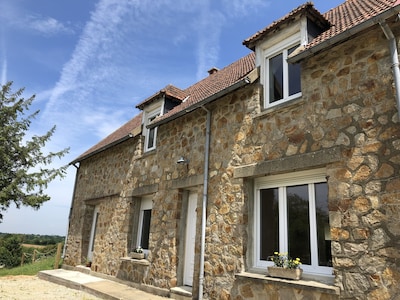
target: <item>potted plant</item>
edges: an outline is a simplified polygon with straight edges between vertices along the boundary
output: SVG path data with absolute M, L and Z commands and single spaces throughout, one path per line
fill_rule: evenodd
M 301 263 L 300 258 L 293 259 L 289 257 L 287 253 L 274 252 L 274 255 L 270 256 L 270 260 L 274 262 L 274 266 L 268 266 L 268 270 L 269 276 L 274 277 L 289 279 L 298 280 L 301 278 L 303 270 L 300 267 Z
M 143 249 L 139 246 L 137 247 L 132 251 L 130 255 L 132 257 L 130 258 L 137 259 L 144 259 L 144 253 Z
M 92 261 L 87 258 L 85 260 L 85 266 L 90 268 L 92 263 Z

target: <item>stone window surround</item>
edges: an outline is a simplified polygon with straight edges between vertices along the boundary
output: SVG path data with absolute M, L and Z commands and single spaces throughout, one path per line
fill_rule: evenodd
M 286 187 L 300 184 L 302 185 L 306 185 L 308 190 L 310 185 L 323 182 L 326 184 L 326 168 L 318 168 L 305 171 L 295 172 L 290 172 L 277 175 L 259 177 L 254 180 L 254 208 L 253 212 L 259 212 L 259 208 L 257 208 L 260 200 L 259 190 L 272 187 Z M 332 267 L 323 266 L 319 266 L 316 257 L 318 252 L 317 237 L 316 233 L 317 229 L 314 196 L 309 193 L 309 206 L 310 212 L 308 228 L 311 232 L 310 241 L 310 254 L 315 260 L 311 259 L 311 265 L 303 265 L 304 272 L 312 273 L 317 272 L 316 276 L 331 277 L 332 273 Z M 285 252 L 289 251 L 285 247 L 288 247 L 287 241 L 282 244 L 282 238 L 284 241 L 289 238 L 281 232 L 282 227 L 279 227 L 279 239 L 281 242 L 279 247 L 284 247 L 283 249 L 275 249 L 276 251 Z M 267 262 L 259 260 L 257 253 L 253 259 L 254 268 L 266 268 L 270 263 L 272 266 L 272 262 Z M 253 213 L 254 219 L 253 225 L 248 224 L 254 228 L 255 236 L 260 236 L 258 231 L 260 225 L 259 214 Z M 256 251 L 259 252 L 259 239 L 254 238 L 254 246 Z M 283 220 L 287 221 L 281 211 L 279 209 L 279 217 Z M 279 199 L 280 205 L 283 203 L 281 198 Z M 310 213 L 314 210 L 314 214 Z
M 307 170 L 324 167 L 332 163 L 340 161 L 344 148 L 340 146 L 336 146 L 328 149 L 324 149 L 314 152 L 287 157 L 270 161 L 266 161 L 244 166 L 236 167 L 234 171 L 234 178 L 243 178 L 245 189 L 248 193 L 246 197 L 248 199 L 254 199 L 254 178 L 276 174 L 285 173 L 303 170 Z M 246 261 L 246 274 L 251 274 L 257 278 L 267 271 L 257 268 L 248 267 L 253 265 L 252 257 L 247 254 Z M 313 284 L 318 281 L 324 282 L 328 284 L 328 286 L 333 284 L 333 276 L 308 276 L 304 273 L 303 277 Z M 252 235 L 252 228 L 249 226 L 249 238 L 247 243 L 248 247 L 247 253 L 252 253 L 253 251 L 254 243 Z M 250 213 L 253 209 L 254 201 L 248 201 L 249 220 L 248 224 L 253 224 L 254 220 L 252 214 Z
M 261 67 L 260 77 L 260 81 L 264 88 L 263 97 L 263 108 L 266 109 L 280 105 L 292 100 L 297 99 L 301 97 L 301 91 L 293 95 L 286 95 L 288 92 L 288 87 L 283 87 L 285 95 L 283 99 L 270 103 L 269 100 L 269 70 L 268 65 L 270 59 L 279 54 L 284 54 L 283 61 L 284 65 L 284 69 L 287 70 L 288 63 L 285 64 L 285 54 L 289 48 L 300 44 L 301 36 L 300 32 L 294 33 L 292 31 L 291 36 L 283 39 L 280 36 L 280 40 L 271 42 L 274 45 L 269 45 L 267 42 L 265 45 L 261 45 L 259 51 L 257 48 L 256 52 L 260 58 L 258 63 Z M 285 84 L 288 80 L 290 75 L 284 71 L 283 78 Z
M 144 152 L 147 152 L 156 149 L 157 141 L 157 133 L 158 127 L 153 127 L 155 128 L 150 129 L 146 127 L 152 120 L 158 116 L 162 115 L 164 105 L 163 102 L 158 102 L 151 105 L 147 108 L 146 109 L 143 114 L 143 124 L 144 146 Z M 149 135 L 151 131 L 153 134 L 152 139 L 153 137 L 153 145 L 150 147 L 148 147 L 149 141 Z

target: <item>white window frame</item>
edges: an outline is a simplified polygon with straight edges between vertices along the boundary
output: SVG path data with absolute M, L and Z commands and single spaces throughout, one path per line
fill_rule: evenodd
M 144 110 L 143 119 L 143 128 L 145 140 L 144 148 L 144 152 L 147 152 L 156 149 L 157 139 L 157 135 L 158 127 L 153 127 L 154 133 L 153 140 L 154 140 L 153 144 L 150 148 L 149 146 L 149 142 L 151 129 L 146 127 L 149 123 L 150 124 L 153 119 L 161 115 L 162 115 L 163 108 L 163 104 L 157 104 L 159 105 L 154 105 L 149 107 L 145 112 Z
M 137 235 L 136 246 L 139 247 L 143 247 L 143 245 L 141 245 L 142 233 L 143 227 L 144 211 L 147 210 L 152 210 L 152 205 L 153 207 L 152 200 L 152 196 L 144 196 L 143 198 L 142 196 L 141 202 L 139 216 L 138 228 Z M 143 248 L 144 252 L 144 253 L 148 253 L 148 249 Z M 150 227 L 149 230 L 150 232 Z
M 301 43 L 301 39 L 300 32 L 268 48 L 265 48 L 262 52 L 262 64 L 261 79 L 264 85 L 264 108 L 269 108 L 287 101 L 301 97 L 302 95 L 301 91 L 295 94 L 289 96 L 289 73 L 288 71 L 289 67 L 289 63 L 287 62 L 288 52 L 289 49 Z M 283 98 L 277 101 L 270 103 L 270 95 L 269 64 L 269 60 L 279 54 L 283 54 L 283 91 L 284 95 Z
M 313 187 L 315 183 L 326 182 L 326 171 L 323 167 L 322 169 L 311 170 L 278 175 L 274 175 L 255 179 L 255 184 L 254 223 L 254 251 L 253 256 L 254 268 L 258 269 L 260 268 L 264 269 L 268 266 L 272 266 L 273 262 L 260 259 L 260 222 L 260 190 L 271 188 L 279 188 L 279 249 L 275 249 L 280 252 L 288 252 L 287 235 L 287 224 L 285 187 L 297 185 L 308 184 L 309 188 L 309 205 L 310 227 L 310 233 L 311 265 L 306 265 L 302 264 L 301 266 L 305 273 L 317 275 L 332 275 L 332 267 L 322 266 L 318 266 L 318 244 L 317 240 L 316 209 Z

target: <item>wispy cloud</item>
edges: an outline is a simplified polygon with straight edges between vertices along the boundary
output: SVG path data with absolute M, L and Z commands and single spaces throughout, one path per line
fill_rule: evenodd
M 2 22 L 3 27 L 8 27 L 20 30 L 27 31 L 39 34 L 46 36 L 52 36 L 60 34 L 73 34 L 75 31 L 72 26 L 65 24 L 58 20 L 50 16 L 46 16 L 38 14 L 33 14 L 25 11 L 24 8 L 18 6 L 11 2 L 1 1 L 0 6 L 0 18 Z
M 61 22 L 51 17 L 36 15 L 30 15 L 26 17 L 26 22 L 23 24 L 19 24 L 25 26 L 30 29 L 39 33 L 47 36 L 51 36 L 59 34 L 72 34 L 75 32 L 72 28 L 65 25 Z
M 160 0 L 155 2 L 148 0 L 100 0 L 96 6 L 84 28 L 70 59 L 63 67 L 60 77 L 53 90 L 44 112 L 44 119 L 68 125 L 65 136 L 73 139 L 84 134 L 94 134 L 99 140 L 129 119 L 136 113 L 134 109 L 135 104 L 134 99 L 142 100 L 166 85 L 171 83 L 183 88 L 204 77 L 208 69 L 217 65 L 220 58 L 221 32 L 228 22 L 237 17 L 237 12 L 243 9 L 242 13 L 250 13 L 260 6 L 265 6 L 265 1 L 253 0 L 245 7 L 238 1 L 233 1 L 231 6 L 224 0 L 216 2 L 209 0 L 194 0 L 189 3 L 185 0 Z M 186 63 L 186 71 L 177 63 L 182 55 L 193 60 L 192 64 Z M 195 66 L 195 72 L 188 65 Z M 189 68 L 192 73 L 188 76 Z

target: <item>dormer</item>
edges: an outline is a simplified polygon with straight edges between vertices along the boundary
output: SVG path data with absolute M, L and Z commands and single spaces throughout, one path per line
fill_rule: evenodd
M 171 110 L 178 105 L 185 99 L 185 95 L 183 91 L 178 88 L 171 85 L 167 85 L 166 87 L 143 101 L 135 107 L 143 111 L 142 118 L 142 125 L 143 127 L 142 134 L 144 137 L 144 153 L 156 149 L 157 127 L 149 128 L 146 126 L 158 117 L 166 113 Z
M 244 41 L 243 44 L 252 50 L 256 52 L 256 66 L 260 68 L 260 72 L 261 82 L 264 87 L 264 109 L 301 97 L 301 68 L 299 64 L 288 64 L 287 59 L 292 53 L 308 44 L 317 36 L 328 29 L 330 26 L 329 22 L 316 10 L 311 2 L 307 3 L 297 8 L 279 20 L 273 23 Z

